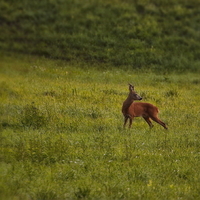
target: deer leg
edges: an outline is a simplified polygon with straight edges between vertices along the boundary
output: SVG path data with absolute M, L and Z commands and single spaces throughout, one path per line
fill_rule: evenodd
M 153 126 L 152 122 L 151 122 L 149 117 L 143 117 L 144 119 L 148 124 L 151 129 Z
M 125 128 L 127 122 L 129 117 L 127 116 L 125 116 L 124 119 L 124 123 L 123 127 Z
M 134 119 L 130 117 L 129 120 L 129 128 L 131 128 L 133 120 Z
M 153 120 L 162 126 L 166 129 L 168 129 L 166 125 L 166 124 L 156 117 L 151 117 L 152 121 Z

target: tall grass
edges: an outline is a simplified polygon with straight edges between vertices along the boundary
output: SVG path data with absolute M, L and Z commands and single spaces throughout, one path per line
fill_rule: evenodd
M 0 67 L 0 138 L 1 142 L 0 187 L 0 195 L 2 199 L 41 199 L 45 200 L 68 199 L 198 199 L 200 194 L 199 151 L 200 142 L 199 129 L 199 119 L 200 115 L 199 108 L 200 91 L 199 86 L 200 81 L 198 74 L 171 74 L 161 75 L 136 71 L 108 70 L 87 69 L 86 65 L 84 70 L 63 61 L 49 60 L 30 56 L 26 57 L 18 55 L 2 56 Z M 168 124 L 169 130 L 165 130 L 157 123 L 151 131 L 142 117 L 135 119 L 131 130 L 122 130 L 123 118 L 121 112 L 121 105 L 128 92 L 127 82 L 133 83 L 138 93 L 143 97 L 145 102 L 149 102 L 158 106 L 160 110 L 160 118 Z

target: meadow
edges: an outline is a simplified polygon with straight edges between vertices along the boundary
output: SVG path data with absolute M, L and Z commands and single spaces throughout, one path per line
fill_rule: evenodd
M 99 66 L 90 68 L 87 64 L 48 59 L 31 55 L 11 54 L 1 54 L 0 71 L 0 130 L 1 152 L 0 175 L 0 198 L 6 200 L 47 200 L 80 199 L 168 199 L 199 199 L 200 193 L 200 136 L 199 132 L 200 124 L 200 112 L 199 108 L 200 94 L 200 81 L 199 74 L 190 72 L 184 73 L 157 73 L 146 70 L 125 70 L 118 68 L 105 69 Z M 165 130 L 159 125 L 155 123 L 151 131 L 143 118 L 136 118 L 131 129 L 123 129 L 123 117 L 121 111 L 121 107 L 128 94 L 128 82 L 134 84 L 136 90 L 143 98 L 142 102 L 149 102 L 155 104 L 160 110 L 160 117 L 168 126 L 170 130 Z
M 113 67 L 133 69 L 150 68 L 155 71 L 165 71 L 169 72 L 174 71 L 182 72 L 189 69 L 194 72 L 199 70 L 200 40 L 200 17 L 199 12 L 200 0 L 94 0 L 37 0 L 33 1 L 21 0 L 1 0 L 0 5 L 0 49 L 5 51 L 44 56 L 50 58 L 62 59 L 68 61 L 74 61 L 87 63 L 88 65 L 97 64 L 104 64 L 108 69 Z
M 83 0 L 37 0 L 33 1 L 21 0 L 1 0 L 0 5 L 0 138 L 1 145 L 0 164 L 0 200 L 53 200 L 76 199 L 128 199 L 157 200 L 182 199 L 186 200 L 199 199 L 200 193 L 200 138 L 199 134 L 200 126 L 200 111 L 199 107 L 200 95 L 200 56 L 200 29 L 199 0 Z M 123 129 L 123 117 L 121 111 L 121 107 L 128 94 L 128 83 L 134 84 L 136 90 L 143 98 L 142 102 L 149 102 L 156 105 L 160 111 L 160 118 L 170 127 L 167 131 L 157 124 L 150 130 L 143 118 L 136 118 L 131 129 Z

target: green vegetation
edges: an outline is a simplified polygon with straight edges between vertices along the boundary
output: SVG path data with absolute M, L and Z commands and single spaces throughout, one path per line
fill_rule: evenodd
M 200 0 L 51 0 L 37 0 L 33 1 L 21 0 L 1 0 L 0 5 L 0 139 L 0 200 L 53 200 L 76 199 L 139 199 L 145 200 L 176 199 L 199 199 L 200 193 L 200 137 L 199 133 L 200 123 L 200 112 L 199 108 L 200 96 L 200 42 L 200 17 L 199 12 Z M 137 92 L 143 97 L 143 101 L 155 104 L 160 109 L 160 117 L 169 127 L 168 132 L 157 124 L 150 130 L 143 118 L 136 118 L 133 123 L 132 129 L 123 129 L 123 117 L 121 111 L 122 102 L 127 98 L 129 82 L 135 85 Z
M 0 49 L 10 51 L 41 55 L 52 58 L 56 58 L 79 62 L 88 62 L 90 65 L 102 63 L 109 67 L 127 68 L 131 69 L 140 68 L 150 68 L 155 71 L 170 71 L 175 70 L 181 72 L 190 70 L 191 71 L 199 70 L 200 40 L 200 17 L 199 12 L 200 4 L 200 0 L 108 0 L 37 0 L 33 1 L 21 0 L 1 0 L 0 7 L 1 11 L 0 16 Z
M 83 71 L 80 67 L 76 68 L 67 62 L 58 60 L 53 60 L 32 56 L 23 56 L 18 54 L 8 55 L 4 54 L 1 58 L 0 69 L 0 129 L 1 153 L 0 176 L 0 199 L 46 200 L 81 199 L 191 199 L 198 199 L 200 195 L 200 157 L 199 150 L 200 146 L 199 123 L 200 80 L 198 74 L 183 74 L 157 75 L 153 73 L 147 73 L 136 71 L 110 70 L 99 70 L 85 66 Z M 159 125 L 154 123 L 155 127 L 151 130 L 142 118 L 135 119 L 131 130 L 123 130 L 123 117 L 121 113 L 121 105 L 128 93 L 127 81 L 135 84 L 136 89 L 146 102 L 152 103 L 158 106 L 161 112 L 159 117 L 170 126 L 168 132 Z

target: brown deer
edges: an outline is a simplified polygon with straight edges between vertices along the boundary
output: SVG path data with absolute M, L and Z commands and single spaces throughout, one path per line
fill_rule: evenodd
M 130 84 L 129 85 L 129 94 L 127 98 L 123 103 L 122 110 L 122 112 L 124 116 L 124 129 L 129 118 L 129 128 L 131 128 L 132 122 L 135 116 L 136 117 L 143 117 L 150 127 L 151 129 L 153 126 L 153 125 L 150 119 L 158 123 L 166 129 L 168 129 L 165 123 L 161 121 L 158 117 L 158 112 L 159 112 L 157 107 L 149 103 L 138 102 L 134 102 L 134 100 L 142 100 L 142 97 L 137 94 L 134 90 L 134 86 Z

